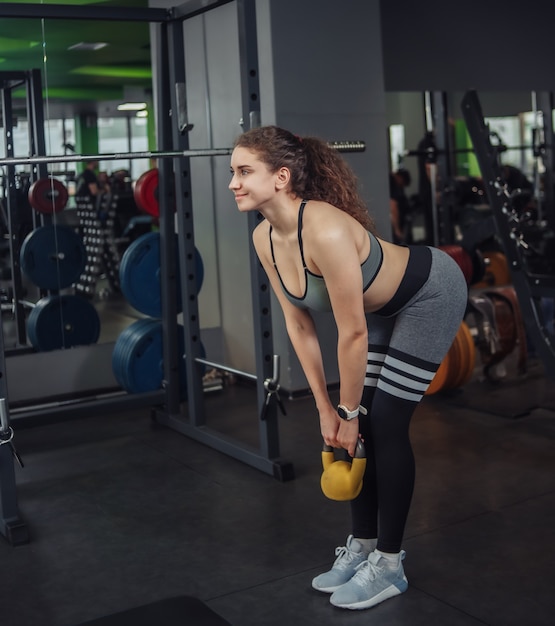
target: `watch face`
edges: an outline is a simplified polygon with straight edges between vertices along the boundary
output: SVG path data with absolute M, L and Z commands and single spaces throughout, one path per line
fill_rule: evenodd
M 344 408 L 340 406 L 337 410 L 338 414 L 342 420 L 348 420 L 348 416 Z

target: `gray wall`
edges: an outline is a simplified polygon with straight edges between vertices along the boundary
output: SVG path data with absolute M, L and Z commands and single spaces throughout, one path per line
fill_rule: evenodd
M 388 172 L 386 123 L 381 50 L 379 5 L 377 1 L 350 0 L 339 4 L 333 0 L 322 0 L 318 2 L 298 2 L 294 0 L 275 0 L 269 3 L 272 45 L 274 100 L 268 105 L 275 108 L 275 123 L 301 135 L 313 134 L 329 141 L 361 139 L 368 146 L 364 153 L 344 154 L 359 177 L 363 194 L 382 234 L 389 239 L 390 231 L 387 179 Z M 307 388 L 306 379 L 289 344 L 278 304 L 273 309 L 274 339 L 287 369 L 282 368 L 282 385 L 291 392 L 298 392 Z M 315 315 L 323 351 L 328 383 L 336 383 L 338 379 L 336 356 L 336 328 L 331 314 Z M 266 100 L 262 98 L 263 123 L 273 123 L 266 107 Z
M 554 55 L 553 44 L 553 29 L 555 10 L 552 0 L 466 0 L 458 3 L 441 0 L 427 0 L 421 3 L 410 0 L 381 0 L 383 49 L 385 85 L 387 91 L 465 91 L 472 88 L 481 91 L 551 91 L 555 89 L 555 76 L 552 71 Z

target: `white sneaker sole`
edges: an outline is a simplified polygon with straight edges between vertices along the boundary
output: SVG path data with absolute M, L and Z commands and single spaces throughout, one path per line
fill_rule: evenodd
M 372 607 L 388 599 L 401 594 L 408 589 L 408 580 L 404 577 L 399 586 L 393 584 L 383 590 L 378 594 L 367 600 L 361 601 L 360 602 L 341 604 L 333 601 L 333 598 L 330 599 L 331 604 L 339 608 L 354 610 L 360 610 Z

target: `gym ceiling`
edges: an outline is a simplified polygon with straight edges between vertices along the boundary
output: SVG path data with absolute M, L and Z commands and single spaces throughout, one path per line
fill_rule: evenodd
M 41 69 L 44 99 L 50 109 L 49 114 L 45 109 L 45 118 L 70 117 L 76 114 L 96 112 L 104 116 L 118 115 L 116 106 L 125 100 L 141 100 L 141 96 L 152 92 L 152 79 L 150 49 L 150 32 L 148 22 L 106 21 L 91 19 L 66 19 L 31 17 L 27 18 L 7 17 L 3 14 L 0 18 L 0 77 L 3 72 Z M 13 0 L 0 3 L 0 12 L 3 5 L 61 5 L 101 7 L 122 7 L 126 9 L 148 9 L 148 0 L 42 0 Z M 13 97 L 26 94 L 14 90 Z M 28 6 L 28 15 L 32 14 L 33 7 Z M 100 48 L 92 44 L 106 44 Z

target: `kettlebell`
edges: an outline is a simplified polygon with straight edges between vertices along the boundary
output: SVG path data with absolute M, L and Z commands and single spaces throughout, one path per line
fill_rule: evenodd
M 355 452 L 355 456 L 351 461 L 339 460 L 335 460 L 334 449 L 326 444 L 323 447 L 322 456 L 323 472 L 321 478 L 321 488 L 325 496 L 332 500 L 341 501 L 347 501 L 356 498 L 362 489 L 362 483 L 367 461 L 363 442 L 359 438 Z

